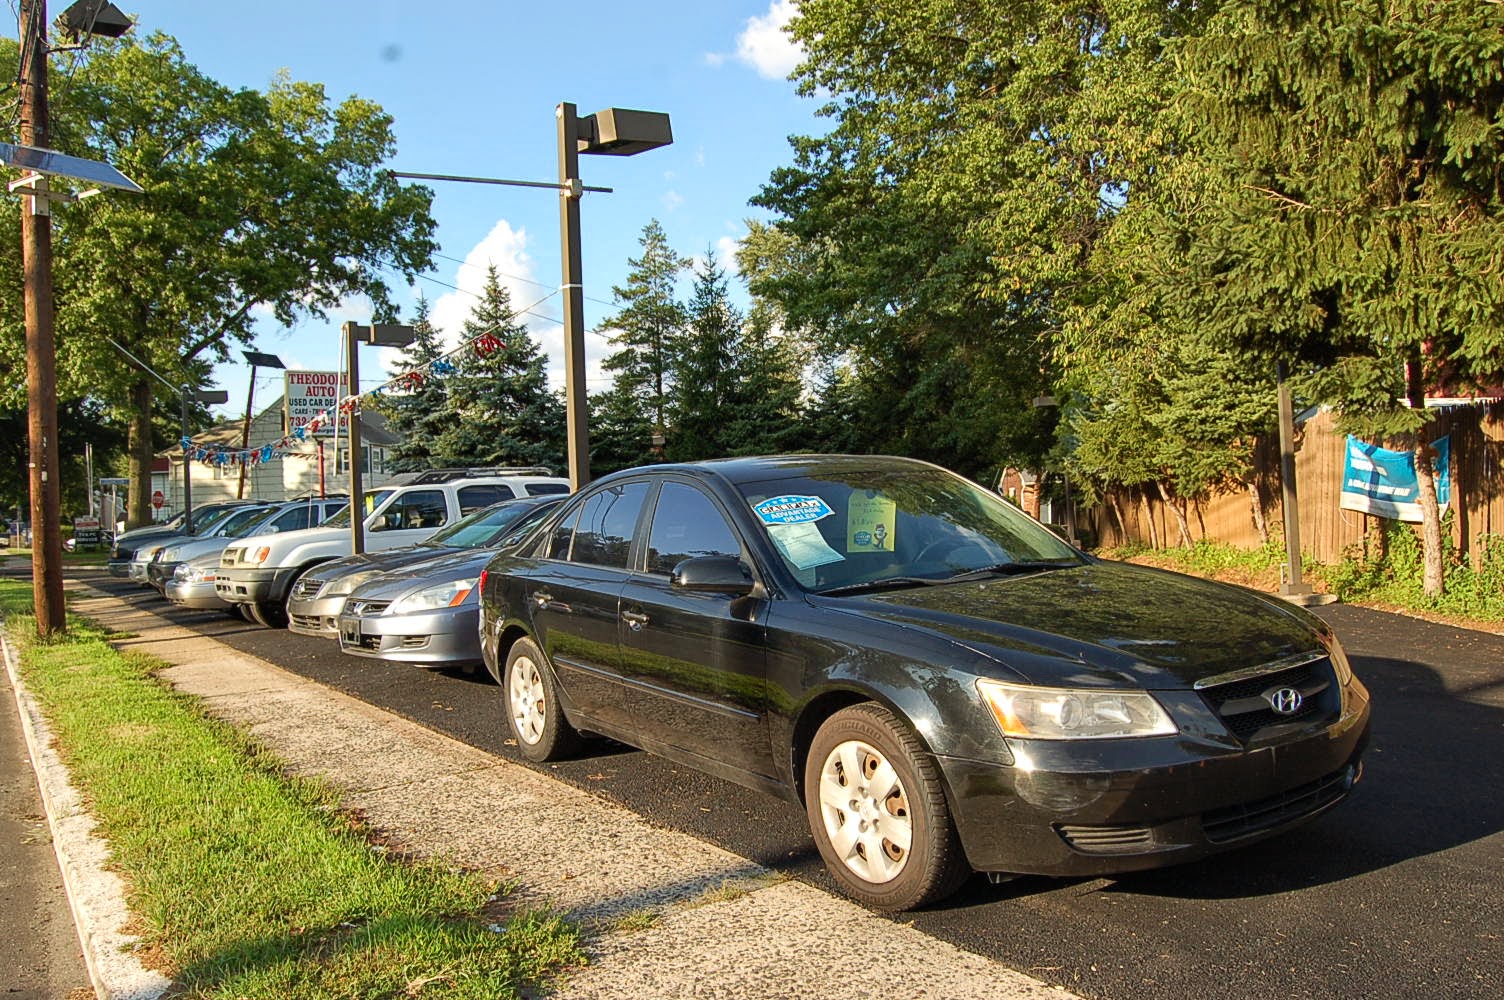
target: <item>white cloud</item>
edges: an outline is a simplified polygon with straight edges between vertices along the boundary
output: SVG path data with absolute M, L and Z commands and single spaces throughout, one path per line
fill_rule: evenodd
M 684 201 L 683 197 L 673 190 L 669 190 L 662 195 L 661 202 L 667 212 L 673 212 L 683 205 Z
M 737 238 L 727 235 L 723 235 L 715 242 L 715 250 L 718 263 L 728 274 L 734 275 L 738 273 L 736 254 L 740 246 L 740 242 Z
M 510 293 L 512 306 L 548 358 L 548 381 L 555 390 L 564 385 L 564 336 L 561 321 L 563 305 L 555 283 L 537 281 L 532 258 L 527 252 L 527 234 L 524 228 L 514 230 L 506 219 L 498 221 L 489 234 L 465 255 L 464 264 L 456 266 L 454 274 L 445 278 L 460 290 L 447 292 L 430 302 L 430 320 L 447 349 L 459 346 L 465 322 L 483 293 L 489 264 L 496 267 L 500 282 Z M 599 352 L 588 350 L 599 345 L 587 340 L 587 379 L 593 380 L 601 376 Z M 382 350 L 382 361 L 389 371 L 396 375 L 400 351 Z
M 796 12 L 794 0 L 772 0 L 766 14 L 749 18 L 737 40 L 736 59 L 752 67 L 765 79 L 785 80 L 803 58 L 803 49 L 783 30 Z

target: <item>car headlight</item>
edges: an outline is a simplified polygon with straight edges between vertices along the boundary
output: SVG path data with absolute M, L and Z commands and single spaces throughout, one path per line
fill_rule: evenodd
M 381 570 L 367 570 L 341 576 L 325 584 L 317 596 L 322 597 L 347 595 L 362 584 L 381 575 Z
M 1178 732 L 1176 725 L 1156 699 L 1150 694 L 1134 691 L 1047 688 L 981 679 L 976 682 L 980 693 L 1006 737 L 1045 740 L 1093 739 L 1173 735 Z
M 174 569 L 173 580 L 179 584 L 212 582 L 215 580 L 215 571 L 212 567 L 194 566 L 189 563 L 181 563 Z
M 464 602 L 471 594 L 476 582 L 476 578 L 467 578 L 425 588 L 405 595 L 394 602 L 388 609 L 389 613 L 399 614 L 457 606 Z
M 270 555 L 271 549 L 267 546 L 261 546 L 251 550 L 246 550 L 246 554 L 243 560 L 245 562 L 256 564 L 264 563 Z

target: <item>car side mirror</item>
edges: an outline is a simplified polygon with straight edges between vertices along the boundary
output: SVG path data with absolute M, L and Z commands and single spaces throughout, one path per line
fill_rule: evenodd
M 727 594 L 737 596 L 745 596 L 753 590 L 754 582 L 750 569 L 740 559 L 724 556 L 702 556 L 684 560 L 675 566 L 672 575 L 672 587 L 697 592 Z

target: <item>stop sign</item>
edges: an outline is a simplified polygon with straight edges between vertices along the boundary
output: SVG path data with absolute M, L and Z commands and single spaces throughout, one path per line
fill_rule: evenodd
M 162 490 L 156 490 L 152 495 L 151 501 L 154 508 L 159 509 L 164 505 L 165 496 Z

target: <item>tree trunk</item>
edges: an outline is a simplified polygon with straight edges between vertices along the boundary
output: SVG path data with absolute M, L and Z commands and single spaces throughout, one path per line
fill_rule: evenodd
M 1437 454 L 1429 440 L 1429 424 L 1417 436 L 1414 452 L 1418 491 L 1418 503 L 1421 509 L 1424 564 L 1423 583 L 1425 597 L 1434 599 L 1442 596 L 1444 589 L 1444 571 L 1442 551 L 1442 528 L 1433 462 Z
M 1157 550 L 1161 548 L 1158 531 L 1155 521 L 1149 495 L 1147 489 L 1140 489 L 1140 496 L 1141 503 L 1147 523 L 1151 550 Z
M 1262 494 L 1255 478 L 1250 478 L 1246 484 L 1250 499 L 1250 508 L 1254 524 L 1262 546 L 1267 546 L 1270 541 L 1269 529 Z
M 1106 495 L 1107 504 L 1110 513 L 1117 523 L 1118 541 L 1119 546 L 1128 544 L 1131 540 L 1127 529 L 1125 516 L 1121 508 L 1115 491 L 1109 490 Z
M 1171 497 L 1163 482 L 1159 480 L 1156 484 L 1161 498 L 1166 508 L 1174 514 L 1176 520 L 1182 547 L 1189 548 L 1193 547 L 1194 543 L 1189 530 L 1188 522 L 1183 509 Z
M 152 415 L 153 386 L 146 376 L 142 376 L 130 388 L 131 410 L 128 435 L 129 473 L 130 479 L 126 512 L 127 530 L 151 523 L 151 467 L 153 454 Z
M 1442 596 L 1444 589 L 1444 571 L 1442 555 L 1442 530 L 1433 462 L 1437 452 L 1431 445 L 1432 421 L 1427 414 L 1426 422 L 1416 431 L 1413 452 L 1417 481 L 1417 500 L 1422 514 L 1423 567 L 1423 589 L 1426 597 L 1434 599 Z M 1407 364 L 1406 376 L 1408 401 L 1411 408 L 1425 414 L 1423 370 L 1422 358 L 1416 357 Z

